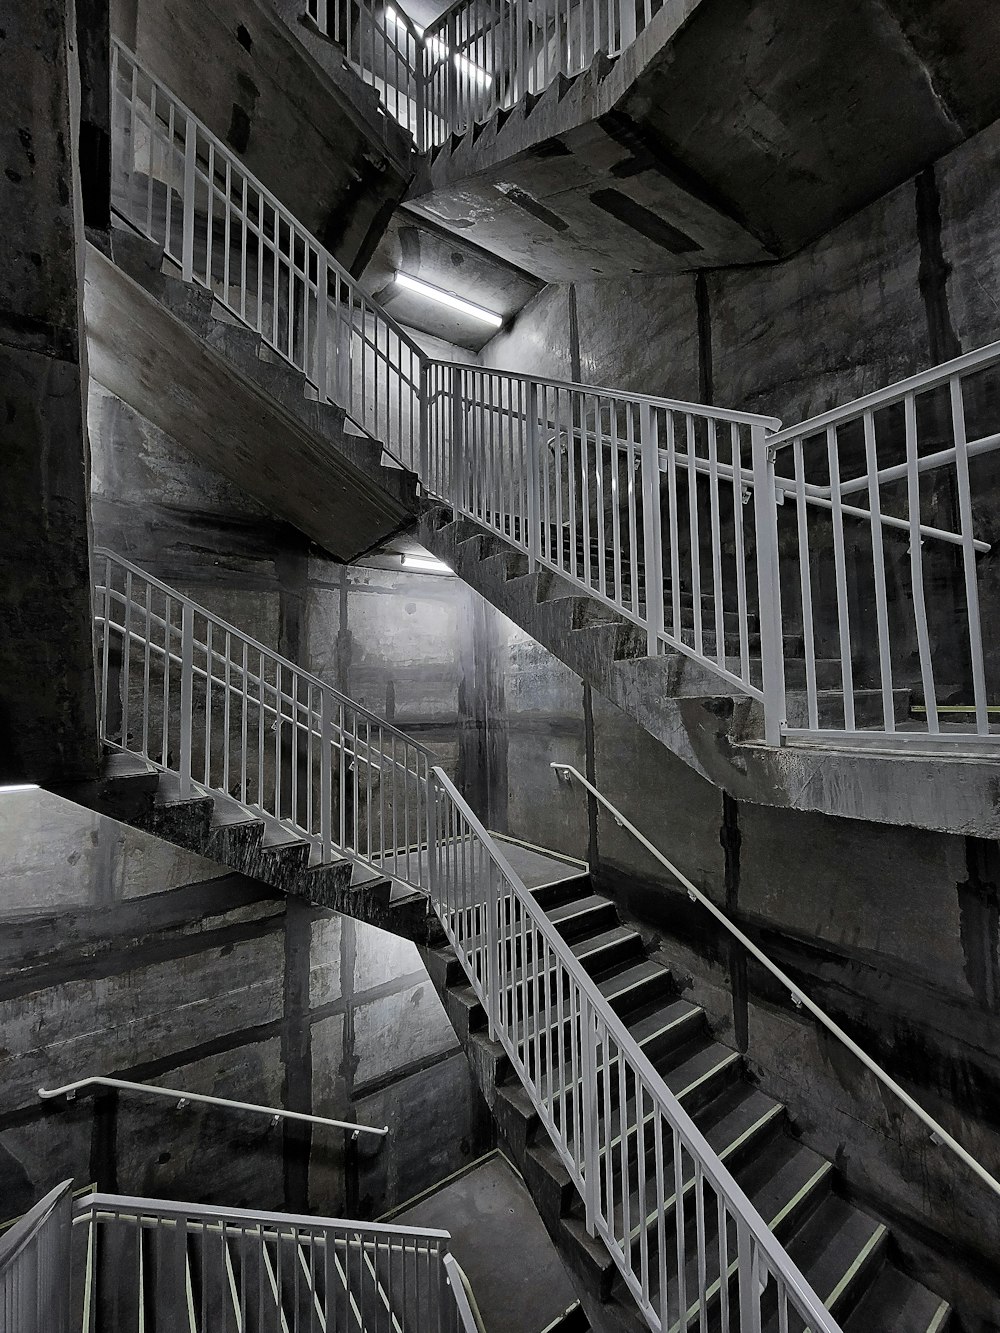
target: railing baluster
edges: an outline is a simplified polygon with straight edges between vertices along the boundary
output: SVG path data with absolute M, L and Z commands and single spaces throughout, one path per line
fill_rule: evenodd
M 961 377 L 953 374 L 949 382 L 949 389 L 953 436 L 955 444 L 955 471 L 957 486 L 969 646 L 976 725 L 978 735 L 989 735 L 989 727 L 977 574 L 972 523 L 972 507 L 964 401 Z

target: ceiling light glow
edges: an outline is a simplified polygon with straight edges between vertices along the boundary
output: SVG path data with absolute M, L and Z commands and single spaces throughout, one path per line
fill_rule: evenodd
M 396 271 L 395 282 L 399 285 L 464 314 L 489 324 L 495 328 L 500 328 L 504 322 L 501 316 L 484 308 L 433 285 L 425 282 L 402 271 Z
M 31 783 L 14 784 L 0 785 L 0 795 L 29 791 L 40 790 L 39 784 Z
M 447 564 L 431 556 L 412 554 L 405 554 L 400 557 L 404 568 L 430 573 L 446 574 L 451 575 L 453 572 Z

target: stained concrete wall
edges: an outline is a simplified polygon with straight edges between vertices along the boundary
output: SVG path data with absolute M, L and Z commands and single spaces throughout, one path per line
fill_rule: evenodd
M 347 67 L 335 84 L 267 0 L 229 0 L 219 6 L 184 0 L 166 7 L 157 0 L 111 0 L 111 29 L 158 78 L 201 119 L 340 261 L 358 272 L 371 255 L 411 174 L 409 137 L 400 130 L 390 146 L 383 131 L 375 94 Z
M 84 419 L 85 353 L 81 337 L 82 215 L 76 153 L 80 93 L 73 4 L 14 6 L 0 29 L 0 153 L 4 166 L 4 215 L 0 238 L 0 379 L 4 425 L 0 491 L 0 721 L 0 781 L 91 776 L 97 760 L 95 704 L 88 568 L 88 461 Z
M 282 896 L 201 859 L 44 793 L 27 792 L 0 797 L 0 839 L 6 851 L 0 946 L 0 1214 L 13 1216 L 61 1178 L 130 1194 L 370 1217 L 396 1207 L 476 1157 L 490 1145 L 491 1126 L 455 1037 L 413 944 Z M 390 1127 L 388 1138 L 350 1143 L 343 1131 L 271 1126 L 269 1120 L 197 1106 L 179 1112 L 168 1103 L 113 1093 L 42 1103 L 35 1091 L 98 1073 Z

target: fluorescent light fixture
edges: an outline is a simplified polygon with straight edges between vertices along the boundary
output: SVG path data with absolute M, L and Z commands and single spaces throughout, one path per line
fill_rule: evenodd
M 29 783 L 18 784 L 0 785 L 0 795 L 11 793 L 40 790 L 39 784 Z
M 401 271 L 396 271 L 395 280 L 397 284 L 467 315 L 489 324 L 496 329 L 503 325 L 503 317 L 431 284 L 425 282 Z
M 461 55 L 455 53 L 454 62 L 457 69 L 475 80 L 481 86 L 487 86 L 491 81 L 491 76 L 488 71 Z M 439 37 L 426 38 L 426 46 L 437 59 L 446 58 L 450 53 L 450 49 Z M 395 27 L 405 33 L 409 30 L 406 24 L 396 9 L 391 4 L 386 6 L 385 13 L 386 19 Z M 422 40 L 424 36 L 424 30 L 412 23 L 412 28 Z
M 429 573 L 446 574 L 450 575 L 454 572 L 443 562 L 433 557 L 416 554 L 403 554 L 401 560 L 404 568 Z

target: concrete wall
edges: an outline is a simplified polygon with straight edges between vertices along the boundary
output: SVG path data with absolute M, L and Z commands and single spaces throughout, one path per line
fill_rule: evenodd
M 552 286 L 541 293 L 480 355 L 485 364 L 564 377 L 577 365 L 586 382 L 778 415 L 788 425 L 996 338 L 1000 330 L 1000 304 L 996 298 L 998 253 L 993 163 L 1000 145 L 1000 125 L 994 125 L 940 159 L 934 166 L 867 207 L 786 262 L 659 277 L 645 274 L 630 280 Z
M 4 439 L 0 493 L 0 722 L 0 780 L 87 777 L 97 762 L 95 703 L 88 569 L 88 462 L 84 415 L 85 351 L 81 338 L 82 214 L 76 154 L 80 94 L 73 4 L 65 3 L 18 6 L 5 15 L 0 35 L 0 139 L 4 166 L 3 226 L 0 230 L 0 382 L 3 386 Z
M 348 68 L 337 85 L 307 53 L 302 42 L 266 0 L 228 0 L 222 5 L 206 5 L 190 0 L 165 6 L 157 0 L 111 0 L 111 29 L 167 87 L 237 154 L 270 191 L 346 265 L 364 267 L 409 179 L 409 153 L 388 151 L 373 93 Z
M 487 1150 L 492 1130 L 453 1032 L 413 944 L 282 896 L 200 859 L 47 794 L 28 792 L 0 797 L 0 838 L 7 852 L 2 902 L 0 1009 L 0 1213 L 13 1216 L 61 1178 L 131 1194 L 371 1217 L 397 1206 Z M 168 1103 L 114 1093 L 44 1104 L 35 1091 L 98 1073 L 390 1127 L 389 1137 L 350 1144 L 343 1131 L 273 1126 L 265 1119 L 194 1106 L 180 1112 Z

